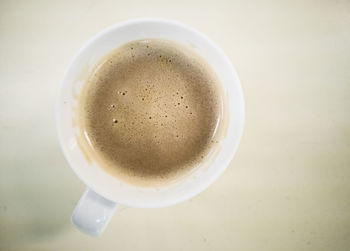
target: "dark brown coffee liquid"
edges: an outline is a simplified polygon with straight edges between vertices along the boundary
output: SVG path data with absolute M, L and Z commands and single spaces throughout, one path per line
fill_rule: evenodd
M 151 39 L 136 41 L 126 44 L 107 55 L 97 66 L 84 86 L 82 94 L 79 100 L 79 124 L 86 141 L 95 154 L 96 160 L 103 169 L 114 176 L 128 181 L 145 184 L 155 181 L 165 181 L 186 173 L 197 165 L 205 156 L 211 147 L 217 140 L 215 132 L 219 122 L 222 109 L 222 102 L 218 87 L 218 81 L 215 75 L 209 67 L 199 56 L 177 44 L 171 42 Z

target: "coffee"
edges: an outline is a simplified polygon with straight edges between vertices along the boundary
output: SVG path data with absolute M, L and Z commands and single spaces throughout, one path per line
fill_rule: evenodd
M 220 139 L 219 129 L 223 110 L 223 104 L 219 81 L 212 69 L 202 58 L 192 51 L 179 44 L 164 40 L 151 39 L 133 41 L 123 45 L 105 56 L 97 65 L 91 73 L 83 88 L 82 93 L 78 101 L 78 121 L 84 145 L 100 167 L 110 174 L 126 182 L 142 186 L 157 183 L 163 184 L 187 174 L 197 166 Z

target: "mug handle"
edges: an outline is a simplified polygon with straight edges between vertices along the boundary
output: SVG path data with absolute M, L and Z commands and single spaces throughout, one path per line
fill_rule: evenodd
M 118 204 L 105 198 L 88 188 L 87 188 L 82 196 L 79 201 L 73 212 L 71 219 L 72 223 L 81 231 L 89 235 L 94 236 L 100 236 L 108 224 Z

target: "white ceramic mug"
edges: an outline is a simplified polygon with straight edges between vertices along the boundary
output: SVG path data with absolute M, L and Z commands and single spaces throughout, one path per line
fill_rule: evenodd
M 176 21 L 153 19 L 137 19 L 115 24 L 95 36 L 80 49 L 66 70 L 60 86 L 56 107 L 56 121 L 59 141 L 64 154 L 72 169 L 82 181 L 86 184 L 87 188 L 77 205 L 72 216 L 72 222 L 82 231 L 88 234 L 97 236 L 102 233 L 109 221 L 117 205 L 144 208 L 152 208 L 168 206 L 187 200 L 207 188 L 225 169 L 233 157 L 237 148 L 242 134 L 244 122 L 244 101 L 239 79 L 231 63 L 225 54 L 206 36 L 194 29 Z M 220 149 L 211 163 L 203 163 L 194 173 L 164 187 L 144 188 L 133 186 L 113 177 L 98 167 L 96 163 L 88 161 L 81 148 L 77 139 L 79 132 L 74 123 L 77 98 L 86 77 L 99 59 L 115 48 L 129 41 L 149 38 L 157 38 L 175 41 L 194 50 L 204 58 L 216 72 L 221 82 L 228 103 L 224 109 L 228 109 L 228 126 L 226 136 L 220 144 Z

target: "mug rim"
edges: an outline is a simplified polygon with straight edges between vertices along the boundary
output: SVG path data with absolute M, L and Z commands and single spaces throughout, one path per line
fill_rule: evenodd
M 242 138 L 245 118 L 245 111 L 244 98 L 241 83 L 233 66 L 230 60 L 220 47 L 217 46 L 209 37 L 192 27 L 175 20 L 160 18 L 137 18 L 135 19 L 131 19 L 116 23 L 106 28 L 99 32 L 82 45 L 73 57 L 66 68 L 60 83 L 55 108 L 56 130 L 60 146 L 67 161 L 69 165 L 76 175 L 91 189 L 106 198 L 116 202 L 127 206 L 149 208 L 155 208 L 173 205 L 186 200 L 200 193 L 210 186 L 226 169 L 236 153 L 238 146 Z M 154 204 L 141 205 L 137 203 L 129 203 L 129 201 L 120 201 L 110 197 L 111 196 L 106 196 L 97 189 L 89 185 L 90 182 L 84 179 L 73 166 L 73 164 L 70 159 L 69 152 L 61 134 L 60 107 L 60 103 L 62 95 L 62 91 L 65 80 L 73 65 L 82 53 L 87 48 L 99 38 L 111 32 L 116 29 L 130 25 L 142 23 L 146 23 L 148 22 L 154 22 L 177 26 L 197 35 L 206 41 L 225 62 L 225 63 L 230 69 L 230 71 L 234 76 L 241 101 L 240 104 L 241 117 L 240 124 L 241 122 L 238 138 L 234 147 L 231 151 L 230 155 L 227 159 L 230 160 L 223 164 L 221 168 L 217 168 L 217 170 L 211 179 L 186 195 L 170 201 Z

